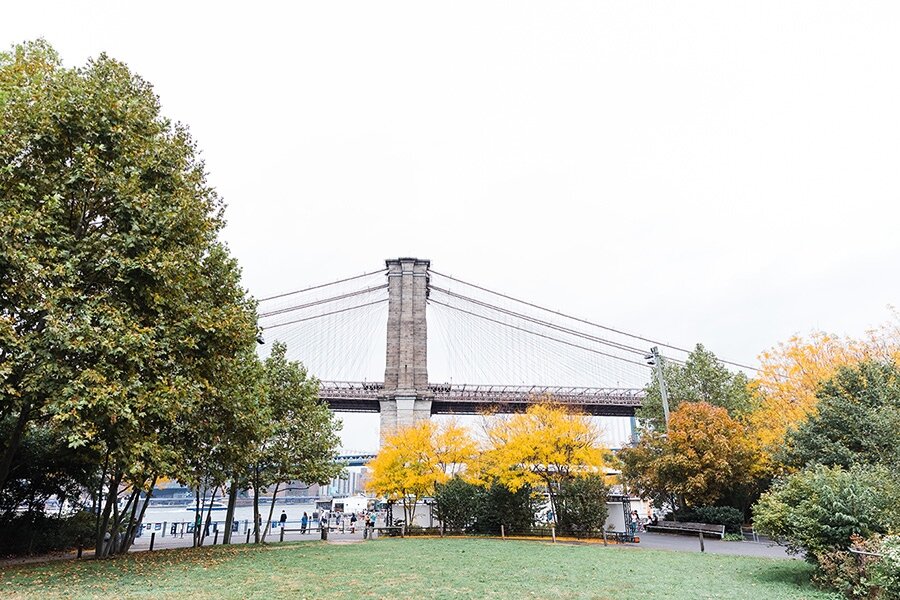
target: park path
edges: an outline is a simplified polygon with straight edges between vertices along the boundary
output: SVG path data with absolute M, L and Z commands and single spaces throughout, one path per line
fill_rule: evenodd
M 726 541 L 708 538 L 704 540 L 705 552 L 712 554 L 717 554 L 777 558 L 785 559 L 794 557 L 788 554 L 784 546 L 780 546 L 770 541 L 751 542 L 747 541 Z M 685 535 L 645 532 L 640 532 L 640 544 L 627 544 L 628 547 L 669 550 L 683 552 L 700 552 L 700 546 L 698 537 Z

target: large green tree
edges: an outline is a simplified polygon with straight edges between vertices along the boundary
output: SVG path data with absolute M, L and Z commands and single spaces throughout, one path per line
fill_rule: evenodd
M 223 543 L 229 543 L 238 490 L 249 487 L 248 476 L 258 448 L 270 430 L 271 421 L 262 364 L 253 347 L 249 347 L 236 356 L 219 360 L 216 387 L 208 389 L 200 404 L 179 418 L 176 426 L 179 449 L 179 466 L 177 479 L 195 489 L 196 495 L 196 508 L 199 512 L 205 505 L 207 518 L 211 513 L 212 505 L 219 490 L 228 489 L 229 498 Z M 194 537 L 195 544 L 202 544 L 206 530 L 197 528 Z
M 264 363 L 264 376 L 268 414 L 271 420 L 267 431 L 255 454 L 256 462 L 253 467 L 254 508 L 259 515 L 258 498 L 262 486 L 274 486 L 266 526 L 259 541 L 264 541 L 271 521 L 278 491 L 284 483 L 296 480 L 308 483 L 325 483 L 343 472 L 343 468 L 336 460 L 340 440 L 338 433 L 342 424 L 318 398 L 318 379 L 308 376 L 304 365 L 286 358 L 287 345 L 276 341 Z
M 718 360 L 714 353 L 708 350 L 701 344 L 697 344 L 694 351 L 690 353 L 683 365 L 664 359 L 663 370 L 668 392 L 669 409 L 674 412 L 682 402 L 706 402 L 714 406 L 725 408 L 731 417 L 738 418 L 748 413 L 751 408 L 751 393 L 748 388 L 748 378 L 743 373 L 730 371 Z M 663 427 L 664 417 L 659 386 L 655 376 L 645 389 L 646 396 L 636 414 L 644 422 L 658 428 Z
M 817 411 L 787 436 L 786 449 L 777 457 L 788 467 L 795 469 L 818 465 L 850 467 L 854 464 L 881 465 L 900 472 L 900 366 L 892 362 L 865 362 L 841 368 L 833 378 L 825 382 L 819 389 Z
M 51 46 L 35 41 L 0 54 L 0 304 L 0 418 L 12 423 L 9 436 L 0 442 L 0 490 L 7 484 L 14 457 L 30 423 L 49 420 L 72 447 L 89 447 L 103 457 L 97 496 L 105 496 L 97 529 L 98 557 L 110 550 L 100 542 L 134 514 L 140 489 L 149 489 L 156 476 L 179 473 L 179 458 L 172 437 L 175 422 L 186 415 L 196 415 L 215 394 L 220 359 L 234 356 L 253 343 L 256 334 L 255 311 L 240 287 L 238 269 L 216 237 L 223 225 L 221 200 L 207 183 L 204 168 L 186 128 L 163 117 L 152 87 L 121 63 L 103 55 L 80 68 L 65 68 Z M 128 496 L 128 508 L 120 513 L 117 501 L 120 492 Z

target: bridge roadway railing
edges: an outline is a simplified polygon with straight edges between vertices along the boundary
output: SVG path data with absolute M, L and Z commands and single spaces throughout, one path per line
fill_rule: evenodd
M 502 411 L 518 412 L 531 404 L 550 398 L 559 403 L 577 406 L 592 414 L 631 415 L 641 404 L 644 394 L 643 389 L 558 386 L 527 386 L 448 384 L 429 384 L 429 392 L 432 397 L 432 413 L 478 413 L 492 406 Z M 352 382 L 322 381 L 320 387 L 320 397 L 336 410 L 363 412 L 376 412 L 380 409 L 379 400 L 383 393 L 383 384 L 379 382 Z

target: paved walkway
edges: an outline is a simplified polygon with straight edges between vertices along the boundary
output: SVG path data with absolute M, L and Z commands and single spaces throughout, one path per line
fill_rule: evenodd
M 753 556 L 775 558 L 795 558 L 786 552 L 785 547 L 777 545 L 772 542 L 726 541 L 704 537 L 704 544 L 706 553 L 732 555 Z M 639 533 L 640 543 L 628 546 L 632 547 L 668 550 L 686 552 L 701 552 L 698 536 L 644 532 Z
M 745 542 L 723 541 L 706 537 L 704 541 L 705 551 L 712 554 L 738 555 L 777 558 L 792 558 L 783 547 L 770 542 Z M 697 536 L 641 532 L 639 544 L 626 544 L 625 547 L 642 549 L 647 548 L 686 552 L 700 552 L 699 540 Z M 168 535 L 164 537 L 157 535 L 154 544 L 155 549 L 190 547 L 192 542 L 190 535 L 174 538 Z M 354 533 L 333 531 L 329 533 L 329 542 L 342 542 L 362 541 L 362 531 L 358 530 Z M 320 533 L 316 532 L 302 534 L 291 532 L 285 533 L 284 541 L 314 541 L 320 539 Z M 135 540 L 132 551 L 140 551 L 149 549 L 149 534 Z M 276 530 L 267 537 L 267 543 L 277 543 L 280 539 L 280 532 Z M 246 534 L 234 536 L 233 542 L 237 544 L 245 544 Z M 214 537 L 206 538 L 205 545 L 212 545 Z
M 192 534 L 187 533 L 182 537 L 179 533 L 174 537 L 167 533 L 164 537 L 157 532 L 154 542 L 154 549 L 161 549 L 191 547 L 193 542 Z M 328 541 L 354 541 L 363 539 L 362 529 L 358 528 L 355 533 L 351 533 L 347 529 L 343 534 L 339 531 L 329 531 Z M 311 541 L 320 540 L 320 532 L 318 530 L 302 534 L 298 532 L 285 532 L 284 541 Z M 149 549 L 151 534 L 145 533 L 140 537 L 136 538 L 131 551 L 144 551 Z M 274 531 L 270 531 L 266 538 L 266 543 L 278 543 L 281 539 L 281 532 L 277 527 Z M 245 532 L 233 533 L 232 543 L 236 544 L 246 544 L 247 536 Z M 210 546 L 216 541 L 221 544 L 221 531 L 217 541 L 215 534 L 207 536 L 204 542 L 204 546 Z M 253 543 L 253 535 L 251 534 L 249 543 Z

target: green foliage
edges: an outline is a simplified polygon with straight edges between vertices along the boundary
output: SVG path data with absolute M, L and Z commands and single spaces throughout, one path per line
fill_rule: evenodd
M 310 483 L 324 483 L 341 474 L 343 470 L 335 461 L 340 441 L 338 434 L 342 424 L 318 397 L 318 380 L 308 375 L 302 364 L 286 359 L 286 345 L 277 341 L 273 346 L 270 355 L 264 362 L 263 376 L 265 381 L 268 416 L 271 420 L 266 437 L 260 448 L 259 463 L 262 469 L 265 484 L 299 480 Z
M 695 508 L 677 511 L 673 516 L 675 521 L 704 523 L 725 525 L 727 532 L 735 533 L 739 533 L 743 524 L 743 513 L 739 510 L 733 507 L 727 506 L 703 506 Z
M 90 490 L 100 510 L 96 539 L 99 545 L 106 532 L 119 532 L 132 514 L 118 509 L 121 493 L 136 508 L 137 489 L 146 489 L 159 477 L 177 478 L 193 484 L 213 485 L 248 463 L 241 451 L 263 436 L 257 424 L 268 422 L 260 403 L 259 378 L 249 366 L 257 332 L 255 307 L 241 286 L 238 266 L 217 237 L 224 224 L 222 202 L 207 182 L 204 166 L 186 127 L 165 119 L 151 85 L 105 54 L 79 68 L 65 68 L 50 45 L 40 41 L 17 46 L 0 56 L 0 261 L 0 422 L 6 429 L 0 441 L 0 494 L 8 506 L 25 496 L 31 503 L 72 482 L 86 483 L 75 458 L 94 461 Z M 58 460 L 32 464 L 35 435 L 51 435 Z
M 900 528 L 900 486 L 895 473 L 883 467 L 855 465 L 848 470 L 838 467 L 820 466 L 791 475 L 775 484 L 771 490 L 764 494 L 754 508 L 754 525 L 757 531 L 786 542 L 790 551 L 796 553 L 804 552 L 813 561 L 825 553 L 838 549 L 845 550 L 850 546 L 853 534 L 865 538 L 877 533 L 883 534 Z
M 534 525 L 535 515 L 541 506 L 541 497 L 526 486 L 512 493 L 504 486 L 498 483 L 484 487 L 466 481 L 459 477 L 455 477 L 446 483 L 438 485 L 435 496 L 438 518 L 444 522 L 447 529 L 456 531 L 467 530 L 479 533 L 498 534 L 502 523 L 508 532 L 525 532 Z M 588 476 L 581 478 L 572 478 L 565 481 L 558 492 L 556 505 L 558 509 L 557 527 L 560 533 L 576 535 L 582 532 L 603 530 L 607 515 L 606 500 L 608 489 L 601 476 Z
M 436 516 L 448 530 L 457 531 L 465 530 L 473 523 L 478 512 L 480 487 L 475 484 L 466 481 L 457 475 L 445 483 L 436 485 L 435 495 L 436 507 Z
M 95 516 L 85 511 L 60 517 L 48 515 L 43 512 L 29 511 L 22 513 L 8 513 L 0 522 L 0 556 L 28 554 L 38 554 L 74 548 L 79 545 L 90 546 L 94 534 Z
M 900 534 L 881 537 L 877 552 L 883 555 L 875 564 L 872 569 L 872 582 L 879 587 L 884 595 L 884 600 L 900 600 Z
M 297 480 L 309 483 L 325 483 L 343 472 L 343 468 L 336 460 L 340 439 L 338 435 L 341 423 L 318 398 L 318 380 L 308 376 L 305 367 L 298 362 L 286 360 L 286 344 L 275 342 L 268 358 L 264 361 L 262 374 L 266 392 L 265 405 L 269 421 L 259 444 L 246 454 L 254 457 L 252 482 L 256 501 L 262 486 L 275 485 L 262 539 L 264 541 L 271 522 L 279 486 L 291 480 Z
M 567 479 L 562 484 L 556 497 L 557 517 L 557 527 L 561 533 L 576 535 L 583 532 L 601 531 L 604 527 L 608 513 L 606 502 L 609 489 L 601 475 L 591 475 L 584 477 Z
M 748 378 L 742 373 L 733 373 L 723 366 L 712 352 L 705 349 L 702 344 L 697 344 L 683 366 L 670 361 L 664 361 L 664 374 L 667 386 L 670 411 L 675 411 L 682 402 L 705 402 L 726 409 L 732 418 L 739 418 L 750 412 L 752 397 L 748 387 Z M 645 389 L 646 396 L 636 414 L 641 421 L 658 429 L 664 427 L 664 416 L 658 382 L 654 377 Z
M 820 464 L 830 466 L 836 465 L 848 468 L 855 463 L 880 464 L 897 471 L 900 467 L 900 366 L 891 362 L 867 362 L 841 368 L 833 378 L 823 384 L 818 393 L 818 411 L 794 431 L 788 434 L 786 451 L 779 457 L 783 464 L 795 468 Z
M 53 496 L 60 500 L 77 501 L 85 489 L 95 488 L 97 481 L 96 467 L 100 459 L 90 448 L 71 448 L 59 431 L 47 423 L 32 423 L 26 429 L 12 460 L 11 477 L 0 492 L 0 514 L 13 511 L 22 505 L 33 511 L 43 511 L 46 500 Z M 0 440 L 7 439 L 14 426 L 10 418 L 0 421 Z
M 160 115 L 159 102 L 150 85 L 119 62 L 102 55 L 82 68 L 67 69 L 47 43 L 35 42 L 16 47 L 0 65 L 0 88 L 5 96 L 0 115 L 4 135 L 0 153 L 0 237 L 0 293 L 3 344 L 0 414 L 52 420 L 72 447 L 93 446 L 110 451 L 111 471 L 145 480 L 148 472 L 171 473 L 177 467 L 166 438 L 175 419 L 199 409 L 215 384 L 218 361 L 251 345 L 256 333 L 255 312 L 239 285 L 237 266 L 215 237 L 223 225 L 221 201 L 206 181 L 205 170 L 187 130 Z M 15 451 L 16 436 L 3 449 L 5 457 Z M 0 486 L 7 476 L 0 462 Z
M 501 523 L 509 532 L 524 531 L 530 529 L 533 525 L 542 500 L 539 494 L 535 493 L 530 486 L 525 485 L 512 492 L 501 484 L 495 483 L 479 490 L 477 507 L 473 532 L 494 535 L 499 534 Z

